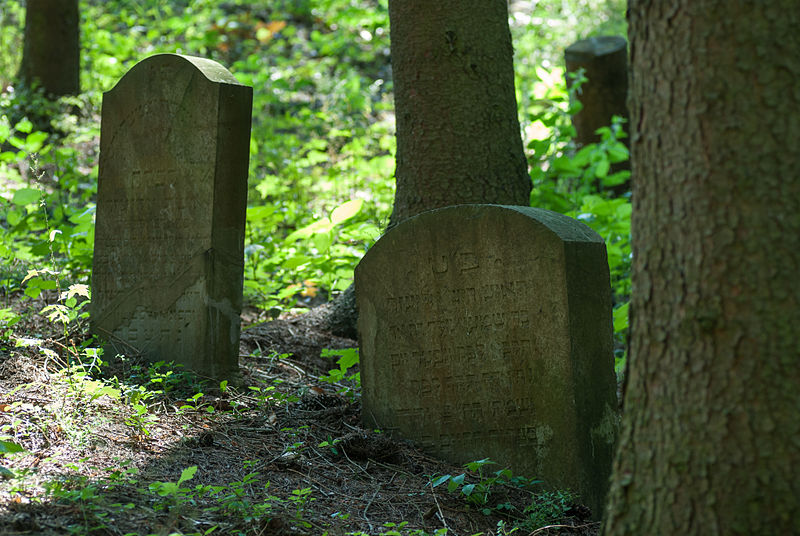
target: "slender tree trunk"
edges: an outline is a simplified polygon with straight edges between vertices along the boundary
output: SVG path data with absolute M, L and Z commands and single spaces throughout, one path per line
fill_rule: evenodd
M 514 87 L 513 56 L 506 0 L 390 0 L 391 46 L 397 128 L 396 196 L 390 226 L 426 210 L 463 203 L 495 203 L 528 205 L 531 185 L 521 139 Z
M 79 93 L 80 56 L 79 51 L 79 19 L 78 0 L 27 0 L 24 40 L 23 56 L 18 76 L 22 85 L 31 86 L 36 80 L 42 86 L 47 94 L 54 97 Z
M 630 1 L 632 151 L 634 186 L 634 252 L 631 356 L 623 422 L 605 526 L 609 535 L 671 535 L 800 534 L 800 282 L 800 164 L 798 153 L 800 134 L 800 10 L 795 0 L 756 2 L 713 0 L 678 0 L 663 2 Z

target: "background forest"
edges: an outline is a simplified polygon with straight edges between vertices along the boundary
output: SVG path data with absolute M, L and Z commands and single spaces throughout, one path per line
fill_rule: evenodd
M 81 94 L 50 101 L 37 90 L 18 86 L 15 77 L 22 54 L 25 7 L 23 0 L 3 0 L 0 21 L 0 279 L 3 301 L 0 305 L 0 333 L 3 355 L 25 346 L 71 366 L 78 357 L 87 357 L 84 329 L 91 271 L 102 92 L 110 90 L 124 73 L 140 60 L 154 53 L 175 52 L 211 58 L 226 66 L 241 82 L 254 87 L 246 241 L 245 300 L 248 305 L 244 328 L 325 302 L 352 283 L 353 268 L 386 226 L 392 205 L 395 143 L 387 0 L 226 1 L 81 0 Z M 530 204 L 564 213 L 587 223 L 606 239 L 614 293 L 618 371 L 624 364 L 630 284 L 630 194 L 614 195 L 606 187 L 624 182 L 626 172 L 610 173 L 610 165 L 627 159 L 621 123 L 602 130 L 602 142 L 575 151 L 570 116 L 579 106 L 566 90 L 562 50 L 578 39 L 601 34 L 625 35 L 624 1 L 554 0 L 509 2 L 509 15 L 515 50 L 516 83 L 519 117 L 534 187 Z M 146 394 L 130 397 L 131 425 L 144 435 L 155 418 Z M 18 425 L 2 425 L 0 438 L 8 451 L 25 444 Z M 174 488 L 155 488 L 158 496 L 178 498 L 182 482 L 195 475 L 184 472 Z M 296 488 L 292 503 L 300 520 L 309 500 L 306 492 Z M 149 371 L 149 379 L 158 378 L 166 391 L 166 372 Z M 348 365 L 344 363 L 334 380 L 343 379 Z M 121 389 L 101 382 L 95 388 Z

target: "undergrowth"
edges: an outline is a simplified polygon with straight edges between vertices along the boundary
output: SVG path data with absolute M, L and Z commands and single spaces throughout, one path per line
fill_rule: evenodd
M 351 283 L 354 266 L 385 228 L 393 197 L 394 125 L 386 0 L 325 0 L 252 4 L 243 0 L 158 2 L 154 0 L 81 1 L 82 94 L 51 101 L 34 88 L 15 87 L 12 76 L 22 52 L 23 1 L 6 0 L 0 16 L 0 93 L 0 294 L 0 356 L 30 365 L 25 381 L 0 395 L 0 495 L 20 511 L 40 505 L 81 520 L 69 528 L 72 534 L 107 533 L 119 519 L 155 515 L 163 533 L 201 534 L 276 531 L 277 519 L 299 532 L 322 533 L 317 507 L 327 499 L 315 486 L 299 485 L 281 493 L 269 481 L 264 461 L 249 457 L 227 472 L 235 478 L 210 480 L 219 474 L 197 463 L 144 473 L 132 460 L 121 457 L 96 466 L 90 461 L 95 453 L 120 443 L 120 452 L 145 451 L 166 440 L 166 426 L 178 426 L 187 445 L 203 447 L 206 436 L 196 432 L 235 421 L 240 428 L 269 429 L 280 443 L 274 462 L 292 468 L 303 460 L 342 461 L 347 451 L 345 438 L 299 423 L 298 410 L 315 390 L 357 405 L 358 399 L 357 350 L 329 351 L 337 366 L 309 381 L 274 377 L 242 387 L 206 384 L 170 363 L 146 364 L 105 355 L 86 333 L 94 230 L 101 96 L 134 64 L 154 52 L 177 52 L 214 58 L 254 89 L 245 257 L 245 299 L 266 318 L 301 307 L 314 298 L 332 297 Z M 618 121 L 601 130 L 601 142 L 576 151 L 570 119 L 577 102 L 567 91 L 558 59 L 564 46 L 590 32 L 619 31 L 624 24 L 619 2 L 572 2 L 544 2 L 512 12 L 518 99 L 533 186 L 531 204 L 573 216 L 595 229 L 607 242 L 615 301 L 614 326 L 618 341 L 618 369 L 624 366 L 630 286 L 630 196 L 609 194 L 626 177 L 609 171 L 625 158 L 624 125 Z M 566 514 L 574 497 L 565 492 L 531 493 L 526 507 L 495 500 L 502 489 L 528 490 L 532 486 L 504 470 L 486 473 L 482 459 L 460 474 L 433 477 L 407 493 L 415 498 L 446 489 L 485 516 L 503 515 L 492 535 L 532 529 Z M 429 534 L 394 518 L 370 528 L 370 534 Z M 329 514 L 330 521 L 345 523 L 352 514 L 340 509 Z M 77 460 L 58 453 L 58 444 L 68 445 Z M 582 20 L 599 20 L 597 28 L 582 27 Z M 275 364 L 287 357 L 257 356 Z M 428 533 L 448 535 L 447 526 Z M 123 370 L 110 370 L 111 357 Z

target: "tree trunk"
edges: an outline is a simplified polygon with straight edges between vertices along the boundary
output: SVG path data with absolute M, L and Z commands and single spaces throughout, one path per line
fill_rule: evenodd
M 513 55 L 506 0 L 390 0 L 391 47 L 397 131 L 396 192 L 390 226 L 426 210 L 463 203 L 492 203 L 528 205 L 531 183 L 523 150 L 514 89 Z
M 522 143 L 514 85 L 513 55 L 506 0 L 390 0 L 391 46 L 397 134 L 396 173 L 396 193 L 389 227 L 424 211 L 457 204 L 478 203 L 529 205 L 531 185 Z M 323 327 L 338 335 L 355 338 L 357 314 L 352 286 L 329 306 Z
M 46 94 L 53 97 L 79 93 L 80 56 L 79 49 L 79 19 L 78 0 L 27 0 L 24 40 L 23 56 L 18 76 L 22 85 L 31 86 L 37 81 L 44 89 Z
M 630 2 L 632 154 L 634 176 L 632 342 L 625 412 L 604 530 L 609 535 L 678 534 L 800 534 L 800 331 L 800 171 L 797 148 L 800 137 L 800 31 L 800 11 L 795 0 L 778 0 L 770 3 L 715 0 L 678 0 L 671 2 Z

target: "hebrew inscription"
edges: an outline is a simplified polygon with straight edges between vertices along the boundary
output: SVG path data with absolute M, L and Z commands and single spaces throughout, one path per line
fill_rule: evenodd
M 611 341 L 611 308 L 607 261 L 602 239 L 579 222 L 551 212 L 528 208 L 490 205 L 466 205 L 427 212 L 393 228 L 373 246 L 356 269 L 356 298 L 359 311 L 363 416 L 367 424 L 415 441 L 432 453 L 460 464 L 488 457 L 520 474 L 579 491 L 600 509 L 611 462 L 614 429 L 599 443 L 591 433 L 616 406 Z
M 211 60 L 163 53 L 149 58 L 134 66 L 110 92 L 104 93 L 93 280 L 92 322 L 95 333 L 106 339 L 113 353 L 141 354 L 152 360 L 176 361 L 201 374 L 218 377 L 234 374 L 238 366 L 239 312 L 241 306 L 244 220 L 245 215 L 252 89 L 238 83 L 228 71 Z

